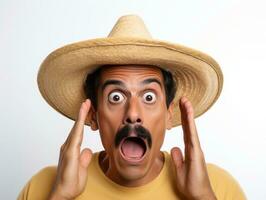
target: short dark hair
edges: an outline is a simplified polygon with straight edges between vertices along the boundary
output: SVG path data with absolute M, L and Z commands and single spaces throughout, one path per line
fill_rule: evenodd
M 85 81 L 84 86 L 84 90 L 86 97 L 90 99 L 93 106 L 97 111 L 97 93 L 100 82 L 100 72 L 101 74 L 102 67 L 100 67 L 92 73 L 88 74 Z M 172 102 L 175 96 L 177 88 L 176 85 L 176 81 L 173 76 L 171 72 L 163 69 L 159 68 L 161 70 L 164 82 L 165 93 L 166 99 L 166 105 L 168 109 L 170 104 Z

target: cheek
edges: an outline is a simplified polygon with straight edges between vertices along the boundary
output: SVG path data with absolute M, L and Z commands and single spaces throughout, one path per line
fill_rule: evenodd
M 146 120 L 147 124 L 150 128 L 151 133 L 153 138 L 153 145 L 155 145 L 156 149 L 160 148 L 163 142 L 166 128 L 167 126 L 167 119 L 166 121 L 167 116 L 166 114 L 167 112 L 166 107 L 165 109 L 162 105 L 161 107 L 157 106 L 159 107 L 153 108 L 151 112 L 149 112 L 149 116 L 146 116 Z
M 114 138 L 121 125 L 122 121 L 121 108 L 119 109 L 117 108 L 115 109 L 103 104 L 99 104 L 97 115 L 97 118 L 99 130 L 101 137 L 102 143 L 104 147 L 106 150 L 110 148 L 113 144 Z
M 160 105 L 154 106 L 148 109 L 146 109 L 146 111 L 143 117 L 144 117 L 144 121 L 145 121 L 150 124 L 152 124 L 153 127 L 163 127 L 164 129 L 166 128 L 167 110 L 161 103 Z

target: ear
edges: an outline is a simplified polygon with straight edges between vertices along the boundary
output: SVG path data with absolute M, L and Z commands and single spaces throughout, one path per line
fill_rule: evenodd
M 93 105 L 92 105 L 90 110 L 87 116 L 87 118 L 90 124 L 91 130 L 94 131 L 98 130 L 98 124 L 96 115 L 96 111 Z
M 172 127 L 173 112 L 174 110 L 174 102 L 172 101 L 169 106 L 167 112 L 167 128 L 169 131 Z

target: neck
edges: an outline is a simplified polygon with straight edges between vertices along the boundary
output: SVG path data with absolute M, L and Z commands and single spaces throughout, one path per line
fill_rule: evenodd
M 120 174 L 105 151 L 104 151 L 100 153 L 99 160 L 99 164 L 101 169 L 107 177 L 117 184 L 127 187 L 137 187 L 142 186 L 150 182 L 156 178 L 160 173 L 163 167 L 164 163 L 164 154 L 161 152 L 155 157 L 153 163 L 149 169 L 147 171 L 144 176 L 141 177 L 136 179 L 127 179 L 120 175 Z

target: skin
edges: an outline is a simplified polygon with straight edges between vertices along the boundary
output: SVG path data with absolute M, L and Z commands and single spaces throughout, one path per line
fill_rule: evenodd
M 86 118 L 89 118 L 92 130 L 99 130 L 105 151 L 100 157 L 99 163 L 105 175 L 118 184 L 130 187 L 142 186 L 151 181 L 159 174 L 164 162 L 163 154 L 160 151 L 164 138 L 166 129 L 171 129 L 172 123 L 173 104 L 170 104 L 169 108 L 166 107 L 165 92 L 163 85 L 163 78 L 161 72 L 158 68 L 145 66 L 116 66 L 106 68 L 101 72 L 100 85 L 100 89 L 98 95 L 98 106 L 97 110 L 92 107 L 89 99 L 82 103 L 77 120 L 74 125 L 67 139 L 61 148 L 56 180 L 50 195 L 50 199 L 73 199 L 83 192 L 87 179 L 87 169 L 92 156 L 91 150 L 87 148 L 80 153 L 80 147 L 82 142 L 84 125 Z M 185 152 L 184 157 L 179 147 L 174 147 L 171 151 L 171 156 L 175 167 L 176 187 L 179 194 L 185 199 L 216 199 L 211 187 L 207 172 L 206 165 L 203 153 L 201 149 L 194 119 L 194 113 L 192 105 L 186 97 L 180 98 L 180 106 L 183 132 L 184 134 Z M 123 159 L 119 151 L 119 148 L 115 148 L 114 142 L 114 138 L 118 130 L 127 124 L 135 125 L 139 124 L 149 130 L 152 136 L 152 148 L 148 149 L 146 155 L 142 161 L 136 164 L 129 163 Z M 110 94 L 114 94 L 119 95 L 121 101 L 117 102 L 110 101 Z M 151 102 L 146 99 L 147 94 L 154 94 L 155 100 Z M 101 87 L 111 80 L 119 81 L 119 84 L 107 84 L 105 88 Z M 151 78 L 158 81 L 147 82 L 145 80 Z
M 105 172 L 108 177 L 114 181 L 122 185 L 132 187 L 144 185 L 156 177 L 160 171 L 163 165 L 163 156 L 159 151 L 164 139 L 165 130 L 170 123 L 171 113 L 166 107 L 163 84 L 163 79 L 160 70 L 156 68 L 150 68 L 144 67 L 140 68 L 125 66 L 127 67 L 111 67 L 102 71 L 100 85 L 102 85 L 109 80 L 114 80 L 121 81 L 122 85 L 113 84 L 107 85 L 103 91 L 98 94 L 98 106 L 96 114 L 97 121 L 94 122 L 99 129 L 103 146 L 106 152 L 106 159 L 108 159 L 108 168 Z M 127 124 L 132 124 L 130 125 L 140 124 L 151 132 L 153 141 L 152 147 L 141 164 L 132 165 L 125 161 L 121 156 L 119 148 L 115 148 L 113 142 L 117 131 Z M 108 100 L 108 96 L 111 92 L 124 96 L 122 101 L 118 103 L 110 103 Z M 156 101 L 152 103 L 145 101 L 145 96 L 152 93 L 156 95 Z M 156 79 L 160 84 L 156 82 L 146 83 L 142 82 L 151 78 Z

